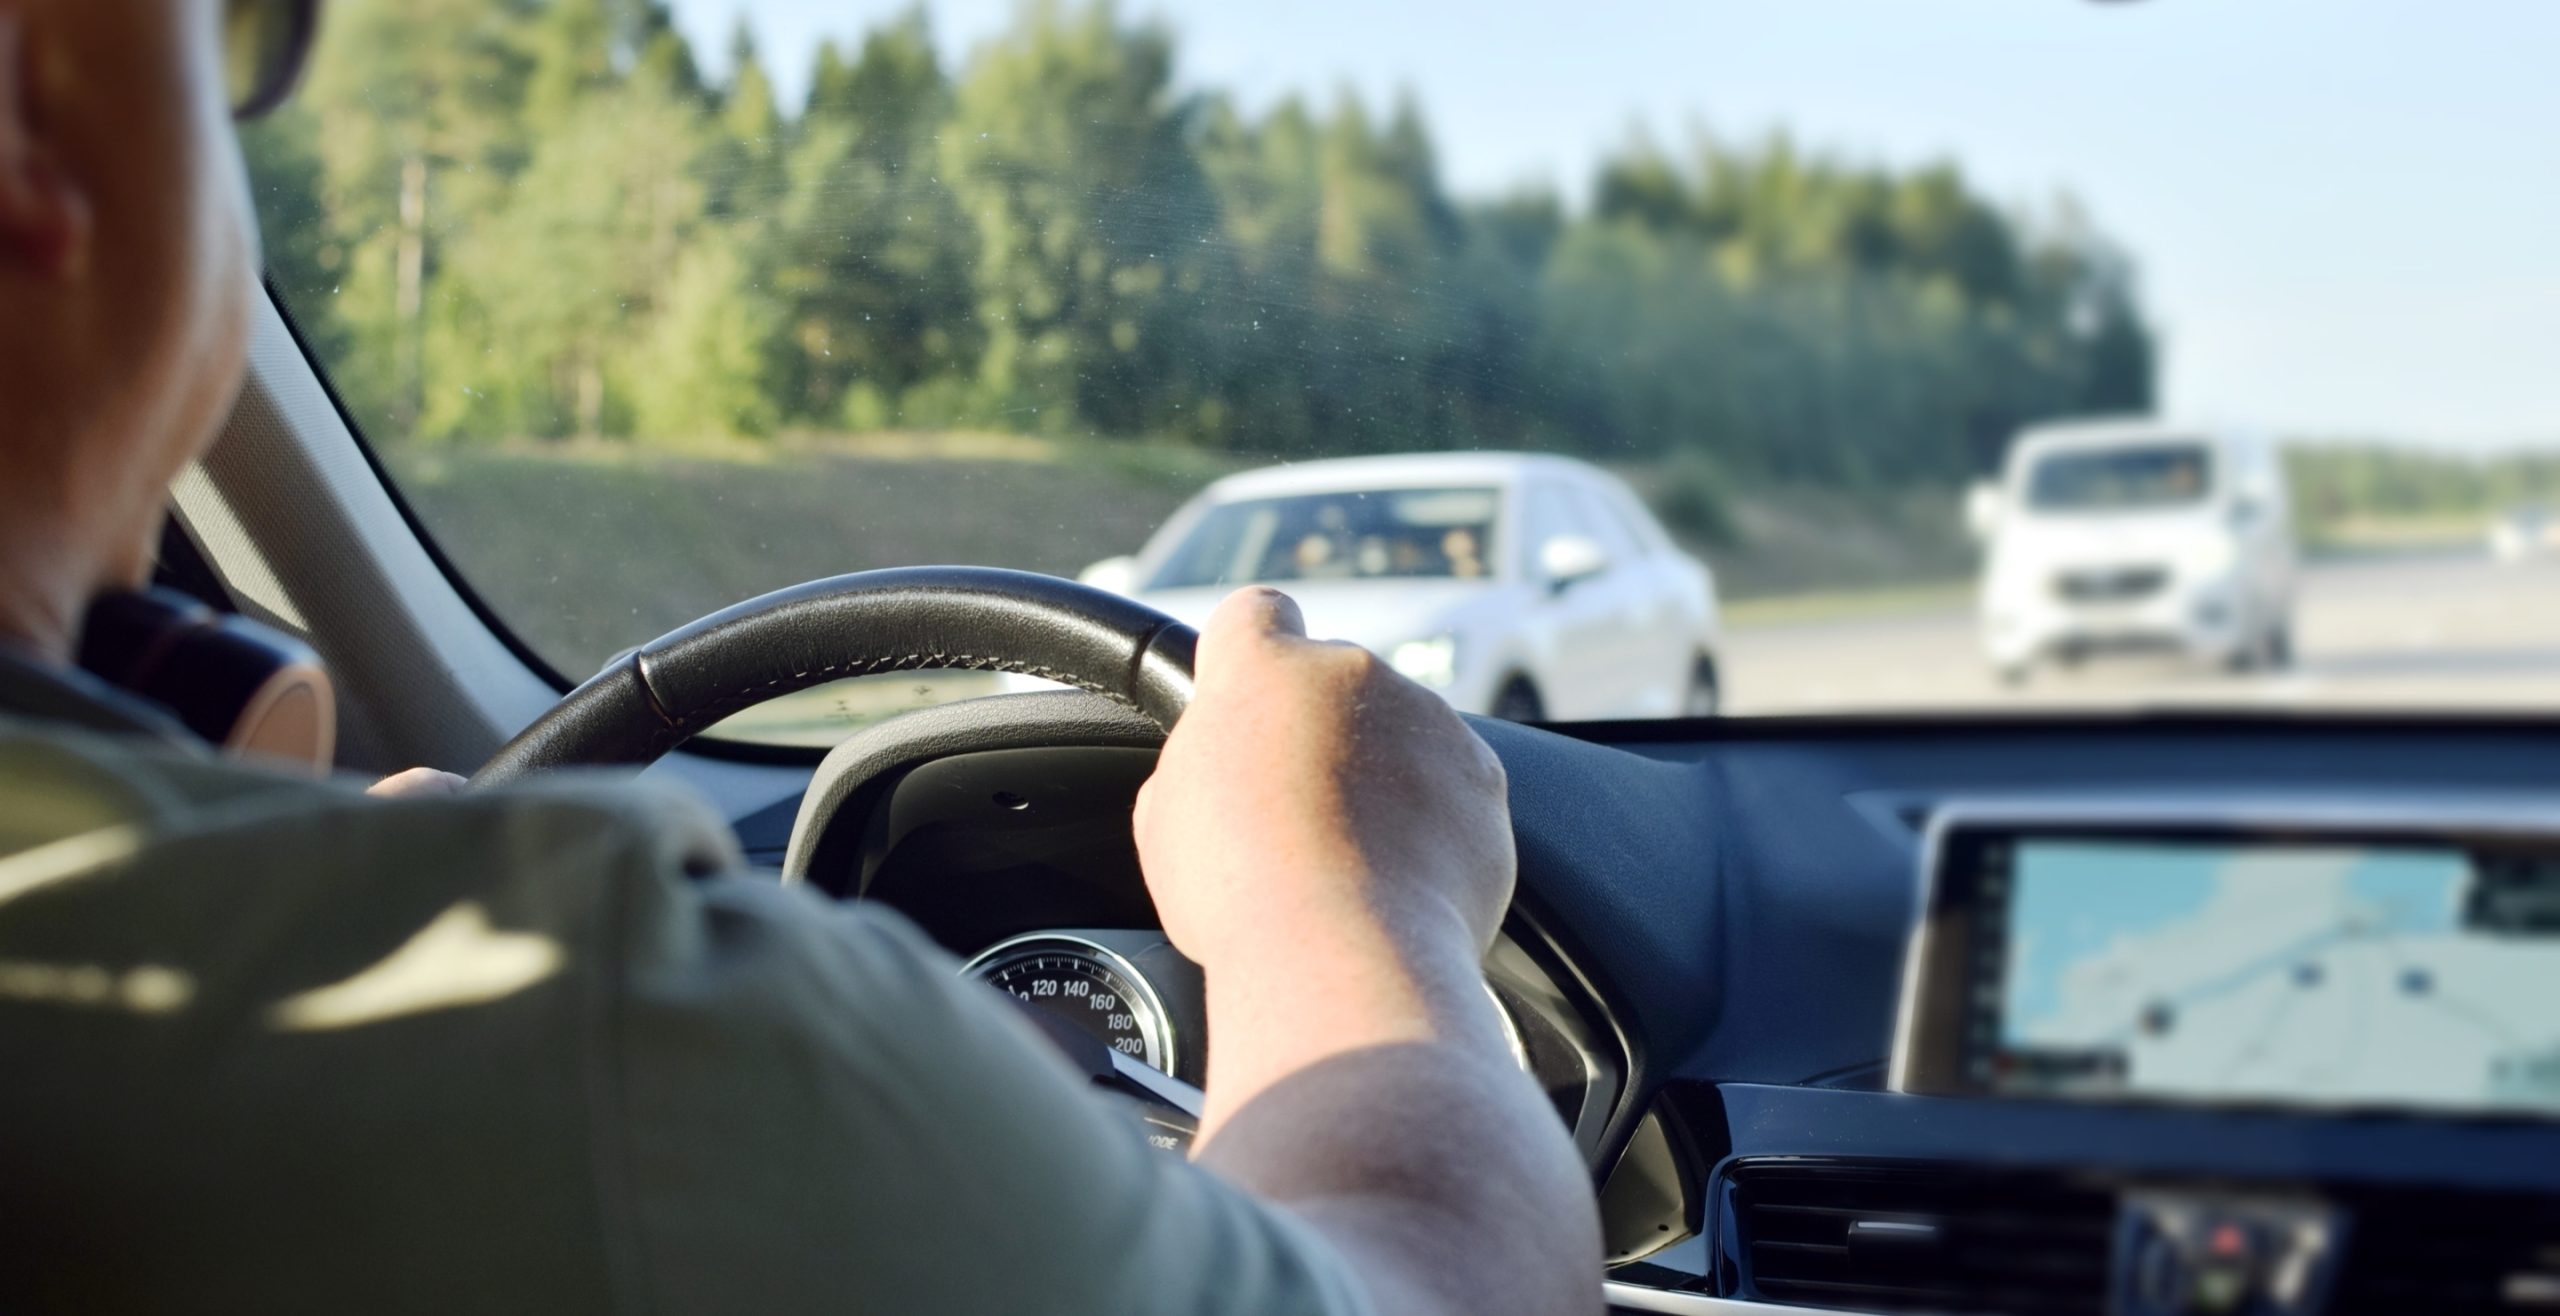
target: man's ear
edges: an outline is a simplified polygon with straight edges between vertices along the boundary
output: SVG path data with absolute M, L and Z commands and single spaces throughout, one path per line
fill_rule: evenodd
M 0 8 L 0 269 L 50 282 L 75 278 L 85 270 L 92 236 L 92 218 L 88 198 L 75 179 L 59 166 L 36 109 L 32 66 L 36 53 L 29 48 L 25 16 L 9 6 Z

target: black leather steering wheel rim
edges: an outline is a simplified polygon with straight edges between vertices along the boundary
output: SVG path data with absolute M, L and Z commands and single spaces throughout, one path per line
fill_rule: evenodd
M 1197 635 L 1191 628 L 1132 600 L 1058 577 L 980 567 L 916 567 L 853 573 L 786 588 L 716 612 L 644 644 L 576 688 L 499 750 L 473 777 L 474 786 L 500 784 L 548 769 L 587 765 L 646 765 L 730 714 L 765 700 L 847 677 L 911 670 L 950 669 L 1009 672 L 1060 682 L 1129 706 L 1170 732 L 1190 700 Z

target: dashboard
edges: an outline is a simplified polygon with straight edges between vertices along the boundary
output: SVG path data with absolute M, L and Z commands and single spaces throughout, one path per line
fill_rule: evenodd
M 2160 818 L 2199 807 L 2434 826 L 2434 847 L 2491 814 L 2530 834 L 2560 825 L 2560 725 L 2380 719 L 2158 715 L 2025 721 L 1754 721 L 1576 726 L 1571 734 L 1480 723 L 1508 770 L 1521 857 L 1521 895 L 1486 973 L 1530 1068 L 1594 1167 L 1610 1256 L 1608 1299 L 1615 1312 L 2325 1313 L 2560 1311 L 2560 1127 L 2539 1100 L 2396 1101 L 2428 1081 L 2411 1047 L 2451 1028 L 2412 1023 L 2363 1064 L 2359 1101 L 2296 1100 L 2288 1091 L 2023 1091 L 1918 1074 L 1898 1051 L 1932 844 L 1954 821 L 2044 813 Z M 838 750 L 804 793 L 739 819 L 742 841 L 836 894 L 891 903 L 998 987 L 1075 1010 L 1088 1039 L 1197 1083 L 1206 1050 L 1197 976 L 1157 931 L 1126 831 L 1127 803 L 1153 762 L 1153 734 L 1103 710 L 1058 703 L 1006 713 L 1016 744 L 951 731 L 979 713 L 942 711 Z M 2523 1001 L 2494 974 L 2462 988 L 2467 1002 L 2520 1040 L 2493 1054 L 2531 1091 L 2560 1003 Z M 2270 978 L 2295 991 L 2372 981 L 2407 993 L 2405 976 L 2344 960 L 2310 985 L 2295 964 Z M 2535 936 L 2549 912 L 2536 880 L 2487 933 Z M 2317 1061 L 2320 1039 L 2277 1025 L 2267 1036 Z
M 807 880 L 837 895 L 889 904 L 963 961 L 962 973 L 1009 994 L 1038 1017 L 1190 1086 L 1205 1084 L 1211 1045 L 1202 972 L 1162 935 L 1138 862 L 1127 820 L 1155 757 L 1151 748 L 1105 745 L 1027 747 L 948 755 L 901 767 L 868 782 L 858 807 L 838 810 L 822 827 Z M 1596 999 L 1573 984 L 1555 951 L 1525 922 L 1514 921 L 1485 960 L 1486 989 L 1516 1062 L 1538 1082 L 1589 1155 L 1598 1152 L 1626 1070 L 1623 1051 Z M 1147 1100 L 1136 1111 L 1148 1140 L 1168 1151 L 1188 1150 L 1192 1129 L 1183 1112 Z

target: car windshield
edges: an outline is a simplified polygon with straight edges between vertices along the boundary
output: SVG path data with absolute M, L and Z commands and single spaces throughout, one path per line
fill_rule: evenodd
M 244 133 L 273 291 L 392 486 L 484 610 L 565 681 L 699 615 L 792 583 L 874 567 L 967 562 L 1079 577 L 1197 621 L 1203 587 L 1254 579 L 1307 588 L 1311 628 L 1404 657 L 1459 707 L 1560 721 L 1684 715 L 2289 705 L 2560 709 L 2560 541 L 2516 509 L 2560 498 L 2560 397 L 2545 382 L 2560 326 L 2560 175 L 2543 166 L 2560 109 L 2560 5 L 2490 0 L 2454 16 L 2389 0 L 1959 6 L 1888 0 L 1636 0 L 1598 7 L 1270 0 L 332 0 L 298 99 Z M 821 746 L 886 713 L 1024 682 L 963 672 L 870 678 L 751 709 L 717 734 Z M 2208 489 L 2231 517 L 2112 518 L 2106 533 L 2053 534 L 2044 512 L 2164 506 Z M 2160 436 L 2023 463 L 2026 443 L 2073 426 Z M 1318 484 L 1307 468 L 1365 461 L 1407 473 Z M 1256 496 L 1198 513 L 1204 490 L 1235 477 Z M 2265 443 L 2224 447 L 2225 420 Z
M 1330 492 L 1213 503 L 1150 579 L 1150 588 L 1166 589 L 1263 583 L 1422 578 L 1480 580 L 1493 575 L 1499 493 L 1491 489 L 1416 489 Z
M 2028 504 L 2036 510 L 2059 512 L 2173 508 L 2203 502 L 2210 488 L 2211 464 L 2207 450 L 2193 443 L 2105 449 L 2056 451 L 2034 459 L 2028 483 Z

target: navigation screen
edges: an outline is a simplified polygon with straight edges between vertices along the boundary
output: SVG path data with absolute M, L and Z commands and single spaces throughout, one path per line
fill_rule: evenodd
M 1990 1092 L 2079 1096 L 2126 1094 L 2326 1106 L 2405 1107 L 2560 1114 L 2560 857 L 2547 850 L 2505 855 L 2421 844 L 2329 845 L 2026 836 L 1985 848 L 1975 890 L 1989 921 L 1975 944 L 1968 1077 Z

